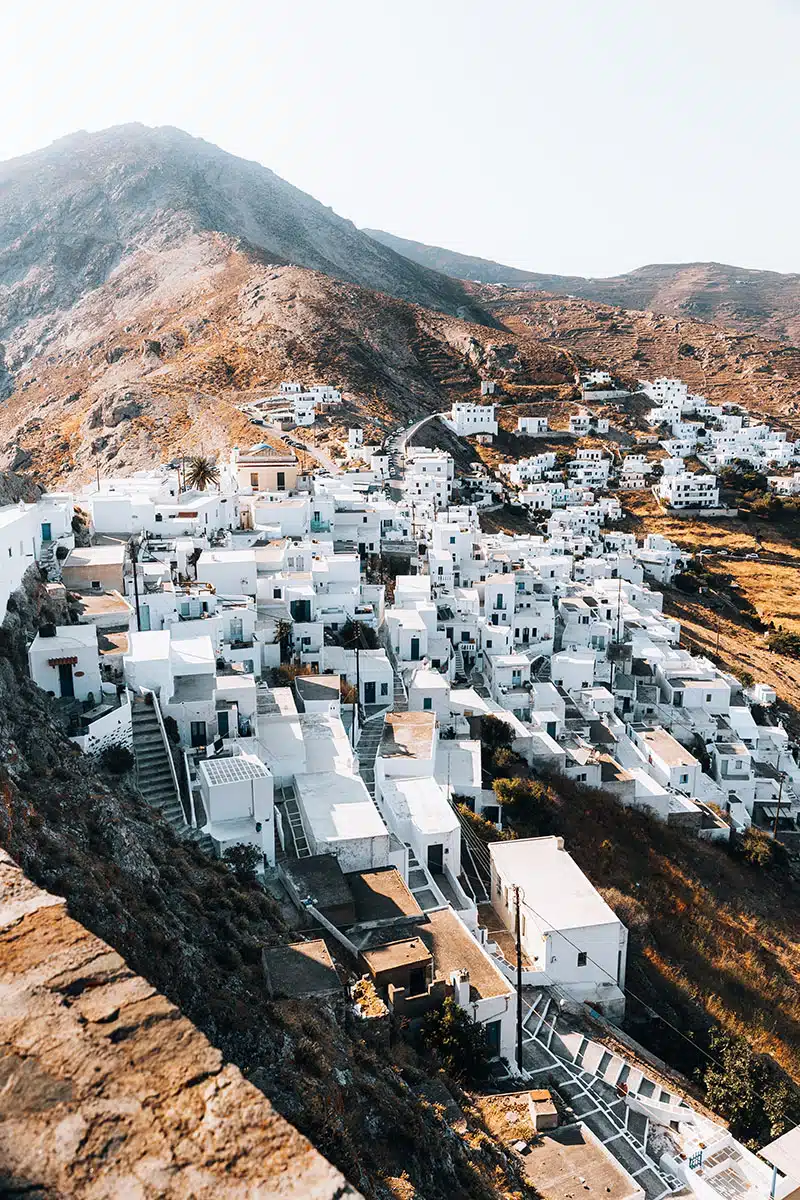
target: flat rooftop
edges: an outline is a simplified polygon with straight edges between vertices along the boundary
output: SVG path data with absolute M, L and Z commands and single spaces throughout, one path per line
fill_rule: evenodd
M 414 937 L 385 944 L 372 949 L 363 950 L 361 953 L 371 972 L 375 975 L 402 967 L 419 967 L 426 966 L 432 962 L 432 956 L 421 937 Z
M 648 750 L 659 758 L 667 766 L 698 766 L 698 760 L 670 734 L 663 728 L 648 729 L 633 727 L 643 740 Z
M 435 728 L 435 714 L 426 712 L 391 712 L 386 715 L 380 747 L 380 757 L 385 758 L 403 757 L 408 758 L 431 757 Z
M 213 786 L 246 781 L 257 778 L 265 778 L 270 775 L 264 764 L 255 756 L 249 754 L 233 755 L 198 760 L 198 769 L 206 778 L 209 785 Z
M 388 831 L 361 777 L 328 772 L 315 773 L 295 776 L 295 787 L 303 817 L 316 843 L 362 840 L 377 837 L 388 837 Z
M 362 872 L 348 873 L 345 877 L 355 904 L 357 923 L 366 923 L 408 917 L 422 916 L 422 910 L 395 867 L 388 867 Z
M 128 619 L 134 608 L 117 590 L 111 590 L 107 592 L 84 592 L 80 594 L 81 622 L 86 623 L 103 616 L 117 616 L 122 620 Z
M 419 935 L 433 956 L 435 977 L 449 981 L 452 973 L 464 969 L 470 973 L 470 995 L 472 999 L 488 998 L 508 994 L 511 990 L 511 985 L 483 951 L 467 929 L 451 909 L 445 908 L 428 913 L 428 922 L 419 927 Z
M 76 568 L 105 565 L 122 565 L 125 559 L 126 549 L 125 542 L 120 544 L 72 548 L 62 564 L 62 569 Z
M 340 677 L 337 673 L 333 675 L 306 676 L 298 675 L 294 681 L 297 692 L 301 699 L 309 701 L 328 701 L 340 699 Z
M 490 857 L 506 885 L 519 885 L 523 892 L 530 916 L 543 931 L 575 929 L 607 924 L 619 920 L 563 846 L 563 840 L 555 836 L 489 843 Z
M 280 995 L 295 998 L 325 998 L 342 994 L 344 989 L 324 939 L 315 939 L 273 948 L 266 948 L 262 954 L 263 967 L 268 986 L 273 995 Z

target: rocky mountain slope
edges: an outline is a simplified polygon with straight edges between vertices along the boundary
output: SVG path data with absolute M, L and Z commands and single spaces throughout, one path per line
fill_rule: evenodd
M 800 342 L 800 275 L 754 270 L 717 263 L 653 264 L 611 278 L 592 278 L 531 272 L 403 238 L 378 230 L 364 229 L 372 239 L 423 266 L 459 279 L 527 288 L 628 308 L 708 321 L 741 331 L 793 342 Z
M 238 238 L 269 261 L 296 264 L 454 314 L 468 304 L 458 283 L 422 268 L 364 235 L 355 226 L 259 164 L 242 160 L 174 128 L 124 125 L 96 133 L 75 133 L 35 153 L 0 164 L 0 343 L 6 344 L 6 359 L 11 370 L 56 335 L 71 307 L 87 294 L 116 276 L 123 293 L 126 268 L 139 253 L 172 254 L 207 232 Z
M 0 408 L 0 457 L 8 467 L 30 470 L 48 483 L 86 481 L 99 469 L 125 473 L 185 451 L 224 452 L 229 445 L 249 446 L 264 436 L 235 406 L 275 392 L 282 378 L 335 383 L 345 391 L 353 419 L 372 422 L 379 434 L 405 419 L 448 406 L 454 396 L 478 393 L 480 373 L 528 382 L 570 383 L 575 375 L 570 360 L 559 349 L 482 324 L 475 324 L 302 268 L 267 264 L 240 243 L 222 234 L 190 234 L 176 246 L 142 251 L 58 318 L 63 325 L 46 349 L 18 369 L 15 392 Z
M 473 288 L 501 324 L 521 342 L 530 337 L 544 346 L 558 346 L 582 360 L 604 365 L 632 384 L 638 379 L 651 379 L 659 375 L 678 376 L 714 402 L 729 401 L 740 403 L 773 421 L 777 426 L 800 432 L 800 350 L 794 346 L 686 317 L 680 318 L 509 288 L 485 286 Z

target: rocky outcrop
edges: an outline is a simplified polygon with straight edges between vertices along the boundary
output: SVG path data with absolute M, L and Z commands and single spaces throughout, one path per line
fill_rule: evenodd
M 126 964 L 120 955 L 67 914 L 64 900 L 35 886 L 0 849 L 0 1189 L 4 1194 L 137 1196 L 143 1200 L 256 1196 L 304 1200 L 342 1200 L 359 1194 L 272 1106 L 176 1007 Z
M 15 385 L 14 378 L 6 364 L 5 355 L 5 347 L 0 344 L 0 402 L 6 400 L 13 393 Z

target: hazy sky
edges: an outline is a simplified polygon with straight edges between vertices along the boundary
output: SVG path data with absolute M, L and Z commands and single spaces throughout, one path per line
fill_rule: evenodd
M 127 121 L 175 125 L 245 157 L 260 161 L 356 223 L 535 270 L 599 275 L 620 272 L 650 262 L 714 260 L 785 271 L 800 271 L 800 0 L 379 0 L 192 0 L 138 0 L 134 5 L 91 0 L 8 0 L 3 7 L 3 64 L 0 80 L 0 159 L 26 153 L 78 128 L 95 129 Z

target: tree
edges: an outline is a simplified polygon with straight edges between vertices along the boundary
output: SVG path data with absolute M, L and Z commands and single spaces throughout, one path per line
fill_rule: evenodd
M 256 868 L 262 863 L 262 855 L 258 848 L 251 844 L 239 843 L 225 850 L 224 858 L 233 871 L 238 881 L 242 883 L 254 882 L 256 878 Z
M 547 832 L 546 827 L 549 823 L 549 818 L 542 805 L 547 797 L 547 786 L 539 782 L 518 778 L 500 778 L 494 780 L 493 789 L 498 802 L 516 825 L 521 824 L 534 827 L 539 832 Z
M 797 1121 L 800 1098 L 796 1089 L 780 1078 L 774 1064 L 765 1056 L 755 1054 L 745 1040 L 717 1029 L 711 1032 L 710 1049 L 716 1061 L 706 1068 L 704 1078 L 707 1104 L 729 1122 L 733 1136 L 755 1149 L 768 1139 L 778 1137 Z
M 492 753 L 502 748 L 511 748 L 512 734 L 510 726 L 500 718 L 489 715 L 481 718 L 481 743 Z
M 437 1055 L 445 1069 L 454 1076 L 477 1082 L 485 1078 L 488 1072 L 489 1048 L 485 1032 L 482 1026 L 473 1021 L 467 1012 L 457 1004 L 453 998 L 447 996 L 442 1005 L 430 1010 L 423 1019 L 421 1031 L 422 1040 L 426 1047 Z
M 219 470 L 213 460 L 200 454 L 189 459 L 186 465 L 184 473 L 186 485 L 191 488 L 203 491 L 211 484 L 218 484 L 220 476 Z

